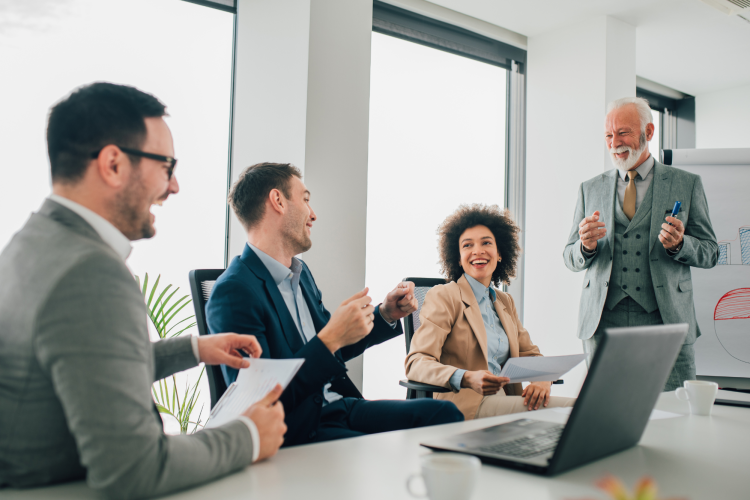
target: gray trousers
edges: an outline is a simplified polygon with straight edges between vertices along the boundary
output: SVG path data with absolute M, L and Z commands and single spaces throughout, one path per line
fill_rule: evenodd
M 591 360 L 605 329 L 608 328 L 659 325 L 664 324 L 658 310 L 648 313 L 630 297 L 625 297 L 610 311 L 605 307 L 596 331 L 592 337 L 583 341 L 584 352 L 588 355 L 587 362 L 590 366 Z M 694 345 L 690 344 L 684 344 L 681 349 L 664 388 L 663 391 L 671 391 L 683 386 L 684 380 L 696 380 Z

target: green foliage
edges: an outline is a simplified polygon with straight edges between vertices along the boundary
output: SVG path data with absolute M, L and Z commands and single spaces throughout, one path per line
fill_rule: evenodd
M 194 314 L 176 321 L 176 315 L 192 302 L 187 295 L 174 299 L 180 287 L 175 288 L 170 292 L 172 285 L 168 284 L 159 292 L 158 288 L 160 280 L 160 274 L 149 291 L 148 284 L 149 280 L 146 272 L 142 285 L 139 277 L 135 276 L 136 281 L 141 289 L 147 308 L 149 318 L 161 339 L 173 338 L 178 336 L 196 325 Z M 175 375 L 171 375 L 171 385 L 168 379 L 161 380 L 153 384 L 152 391 L 158 412 L 170 415 L 179 422 L 181 434 L 188 434 L 189 425 L 193 425 L 191 433 L 195 432 L 202 423 L 201 419 L 203 406 L 194 421 L 190 419 L 200 394 L 198 387 L 205 369 L 203 368 L 196 382 L 191 388 L 186 381 L 184 393 L 179 393 Z

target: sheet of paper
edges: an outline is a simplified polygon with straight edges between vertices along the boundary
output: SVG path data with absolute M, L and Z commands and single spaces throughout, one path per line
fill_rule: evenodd
M 684 416 L 685 415 L 654 409 L 653 409 L 649 418 L 649 420 L 657 420 L 673 418 Z M 565 414 L 570 415 L 572 411 L 572 407 L 565 407 L 561 408 L 553 408 L 552 410 L 556 412 Z
M 511 383 L 541 381 L 554 381 L 560 378 L 586 358 L 586 354 L 575 354 L 577 355 L 523 357 L 509 358 L 502 370 L 499 376 L 504 377 L 509 377 Z
M 205 428 L 212 428 L 217 427 L 237 418 L 250 406 L 265 397 L 268 393 L 278 382 L 285 389 L 303 363 L 305 359 L 264 359 L 250 359 L 250 368 L 240 369 L 236 381 L 230 385 L 222 397 L 213 408 Z

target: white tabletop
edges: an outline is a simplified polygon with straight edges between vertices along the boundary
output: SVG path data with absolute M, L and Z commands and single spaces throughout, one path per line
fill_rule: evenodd
M 631 490 L 638 479 L 646 475 L 654 476 L 659 486 L 660 497 L 679 497 L 693 499 L 750 499 L 750 409 L 715 405 L 712 417 L 690 416 L 687 403 L 677 400 L 673 393 L 664 393 L 657 404 L 658 409 L 685 415 L 681 417 L 650 421 L 639 445 L 630 449 L 552 478 L 547 478 L 484 464 L 474 496 L 477 500 L 514 498 L 537 499 L 604 499 L 608 497 L 593 485 L 607 473 L 616 474 Z M 272 459 L 212 483 L 173 495 L 166 498 L 230 500 L 235 498 L 273 500 L 405 500 L 411 498 L 405 489 L 406 477 L 419 470 L 419 456 L 429 452 L 418 443 L 439 436 L 481 428 L 516 419 L 518 414 L 406 431 L 400 431 L 312 445 L 283 449 Z M 32 490 L 1 490 L 2 500 L 28 500 L 46 498 L 75 499 L 96 498 L 83 481 L 54 487 Z M 553 409 L 532 413 L 534 418 L 562 422 L 568 417 Z M 750 400 L 748 396 L 721 391 L 718 397 Z

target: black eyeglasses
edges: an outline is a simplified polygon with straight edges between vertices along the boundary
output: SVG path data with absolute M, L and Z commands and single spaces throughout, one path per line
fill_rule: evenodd
M 177 162 L 177 158 L 150 153 L 125 147 L 117 146 L 120 150 L 129 155 L 143 157 L 161 162 L 168 163 L 168 166 L 165 166 L 168 175 L 168 179 L 171 180 Z M 92 153 L 91 158 L 98 158 L 101 150 Z

